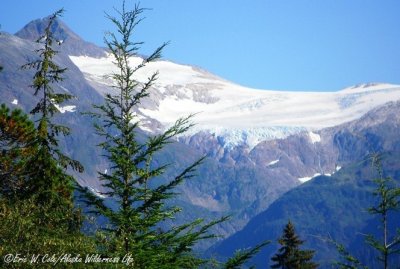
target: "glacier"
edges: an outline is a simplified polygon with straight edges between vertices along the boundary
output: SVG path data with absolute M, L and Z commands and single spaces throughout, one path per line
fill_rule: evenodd
M 158 72 L 158 79 L 151 90 L 151 99 L 143 103 L 138 112 L 145 121 L 140 127 L 146 132 L 155 132 L 151 127 L 152 122 L 158 122 L 164 129 L 169 127 L 179 118 L 194 114 L 193 120 L 196 125 L 185 135 L 190 136 L 201 131 L 218 137 L 224 147 L 229 148 L 244 144 L 252 148 L 262 141 L 283 138 L 293 134 L 308 131 L 312 143 L 320 143 L 320 137 L 315 131 L 323 128 L 335 126 L 359 118 L 372 109 L 391 101 L 400 100 L 400 86 L 391 84 L 379 83 L 359 84 L 336 92 L 305 92 L 266 90 L 248 88 L 225 80 L 196 67 L 161 60 L 150 63 L 137 72 L 137 81 L 144 83 L 153 73 Z M 117 70 L 112 62 L 112 58 L 109 54 L 107 57 L 97 58 L 85 56 L 68 56 L 81 71 L 89 83 L 101 94 L 112 92 L 112 82 L 108 76 Z M 144 60 L 136 56 L 131 62 L 132 66 L 136 66 Z

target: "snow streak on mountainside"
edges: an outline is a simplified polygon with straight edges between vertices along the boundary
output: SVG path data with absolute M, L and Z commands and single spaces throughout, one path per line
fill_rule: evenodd
M 196 113 L 195 121 L 196 125 L 191 132 L 207 131 L 211 134 L 221 138 L 221 142 L 226 147 L 231 147 L 243 143 L 252 148 L 261 141 L 285 137 L 306 130 L 314 130 L 334 126 L 359 118 L 371 109 L 387 102 L 400 99 L 400 86 L 388 84 L 364 84 L 342 90 L 338 92 L 287 92 L 251 89 L 231 83 L 204 71 L 191 66 L 181 65 L 166 61 L 159 61 L 149 64 L 138 72 L 138 81 L 143 82 L 154 72 L 159 72 L 159 78 L 154 86 L 151 98 L 139 111 L 144 117 L 157 120 L 164 128 L 170 125 L 178 118 L 192 113 Z M 105 77 L 116 70 L 111 57 L 95 58 L 84 56 L 70 56 L 71 60 L 77 65 L 94 88 L 103 94 L 110 91 L 111 81 Z M 131 63 L 134 67 L 141 62 L 141 58 L 137 58 Z M 151 130 L 148 126 L 142 126 L 146 130 Z

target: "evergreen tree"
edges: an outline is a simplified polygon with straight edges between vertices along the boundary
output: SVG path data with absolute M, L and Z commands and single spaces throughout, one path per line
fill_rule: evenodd
M 32 86 L 35 90 L 34 95 L 39 96 L 40 101 L 31 112 L 36 120 L 36 124 L 19 110 L 10 111 L 4 106 L 0 106 L 0 143 L 1 147 L 0 158 L 1 187 L 0 202 L 0 257 L 13 252 L 22 255 L 44 255 L 79 254 L 94 253 L 96 249 L 92 239 L 80 233 L 82 218 L 80 211 L 74 208 L 72 197 L 74 178 L 66 173 L 66 168 L 72 168 L 82 172 L 82 165 L 64 155 L 59 148 L 57 136 L 61 134 L 65 135 L 69 134 L 69 129 L 54 123 L 53 118 L 62 102 L 73 97 L 69 95 L 56 93 L 53 88 L 55 84 L 63 80 L 62 75 L 66 69 L 61 68 L 51 60 L 57 54 L 52 45 L 56 43 L 50 27 L 62 12 L 62 9 L 52 15 L 49 19 L 43 35 L 39 39 L 38 59 L 22 67 L 36 69 Z M 2 259 L 0 263 L 0 267 L 17 268 L 28 266 L 20 263 L 8 264 Z M 54 268 L 55 264 L 39 262 L 28 267 L 39 268 Z M 91 264 L 85 265 L 75 264 L 70 267 L 79 268 L 93 267 Z
M 26 195 L 27 189 L 26 183 L 27 179 L 30 175 L 27 172 L 27 164 L 31 158 L 34 158 L 37 149 L 32 141 L 36 141 L 37 133 L 33 123 L 22 111 L 18 109 L 11 111 L 3 104 L 0 107 L 0 190 L 0 195 L 5 198 L 12 199 Z
M 73 255 L 95 253 L 96 249 L 92 239 L 80 233 L 79 229 L 71 229 L 71 224 L 80 223 L 78 214 L 72 210 L 63 210 L 59 207 L 55 207 L 51 204 L 38 203 L 36 195 L 28 192 L 26 182 L 33 176 L 28 166 L 36 158 L 37 150 L 36 138 L 37 134 L 34 124 L 21 110 L 17 109 L 11 111 L 3 103 L 0 107 L 0 234 L 0 257 L 4 257 L 8 254 L 18 253 L 22 256 L 51 254 L 60 255 L 65 252 Z M 14 263 L 6 263 L 4 259 L 0 259 L 0 268 L 24 268 L 28 264 Z M 28 267 L 33 268 L 54 268 L 54 264 L 39 262 Z M 70 266 L 76 268 L 93 268 L 96 264 L 91 264 L 80 267 L 79 263 Z
M 69 167 L 82 171 L 80 164 L 64 155 L 58 147 L 57 134 L 68 134 L 68 128 L 54 124 L 52 118 L 54 114 L 58 112 L 57 106 L 61 105 L 63 101 L 70 99 L 71 95 L 55 93 L 53 89 L 54 84 L 62 81 L 62 75 L 65 70 L 56 65 L 52 59 L 57 53 L 53 48 L 54 38 L 51 31 L 51 27 L 55 20 L 63 11 L 59 10 L 51 17 L 42 37 L 38 41 L 40 47 L 37 51 L 39 55 L 38 59 L 24 66 L 24 68 L 35 68 L 36 72 L 33 78 L 34 95 L 39 96 L 40 101 L 31 112 L 37 120 L 36 125 L 24 114 L 19 110 L 10 111 L 4 106 L 0 106 L 0 143 L 1 147 L 0 160 L 1 185 L 0 204 L 0 256 L 11 253 L 18 253 L 22 255 L 41 254 L 80 253 L 92 253 L 96 250 L 92 239 L 84 236 L 80 232 L 82 218 L 80 212 L 74 208 L 72 196 L 74 180 L 65 170 Z M 1 259 L 0 267 L 19 268 L 27 264 L 7 264 Z M 31 267 L 44 268 L 53 268 L 54 264 L 46 264 L 39 262 Z
M 274 255 L 271 259 L 274 263 L 270 268 L 295 269 L 309 269 L 316 268 L 319 266 L 315 263 L 311 261 L 315 252 L 311 250 L 301 250 L 299 247 L 305 242 L 299 238 L 295 231 L 294 225 L 289 221 L 285 227 L 283 231 L 283 235 L 278 240 L 279 244 L 282 245 L 277 254 Z
M 149 56 L 144 58 L 138 66 L 132 66 L 132 58 L 138 57 L 138 52 L 141 42 L 132 42 L 132 36 L 135 28 L 141 20 L 140 16 L 144 10 L 137 5 L 130 11 L 125 10 L 125 1 L 122 7 L 122 11 L 118 11 L 121 19 L 106 15 L 116 27 L 119 35 L 109 33 L 109 39 L 105 39 L 106 44 L 113 57 L 118 71 L 111 75 L 114 82 L 115 95 L 106 93 L 104 104 L 95 106 L 97 112 L 92 114 L 96 122 L 95 127 L 98 134 L 104 138 L 104 142 L 99 145 L 105 152 L 111 166 L 108 173 L 99 173 L 99 177 L 106 191 L 101 194 L 113 198 L 118 205 L 116 210 L 110 208 L 106 202 L 88 189 L 83 189 L 85 200 L 93 208 L 93 212 L 104 216 L 109 220 L 109 225 L 103 229 L 102 240 L 100 247 L 104 254 L 122 256 L 128 253 L 133 254 L 134 268 L 196 268 L 206 262 L 192 254 L 192 247 L 199 240 L 214 237 L 208 233 L 209 228 L 225 219 L 217 220 L 202 226 L 202 220 L 196 220 L 190 223 L 170 228 L 162 228 L 161 224 L 167 220 L 172 219 L 181 209 L 174 206 L 166 206 L 165 202 L 175 196 L 175 188 L 185 180 L 194 176 L 195 168 L 203 161 L 203 157 L 185 169 L 169 182 L 165 183 L 158 183 L 155 179 L 163 174 L 168 165 L 156 163 L 157 153 L 175 137 L 183 133 L 191 127 L 190 116 L 179 120 L 163 133 L 149 138 L 144 142 L 140 142 L 137 136 L 137 130 L 140 123 L 136 115 L 135 110 L 143 98 L 149 95 L 149 90 L 156 80 L 157 73 L 150 75 L 147 81 L 141 82 L 135 78 L 136 72 L 141 69 L 147 64 L 160 58 L 162 50 L 166 44 L 159 47 Z
M 393 254 L 400 252 L 400 233 L 390 236 L 388 228 L 389 217 L 391 212 L 396 211 L 400 209 L 400 188 L 396 186 L 392 178 L 384 176 L 381 159 L 381 155 L 377 154 L 372 154 L 372 164 L 376 170 L 377 176 L 374 181 L 376 185 L 374 195 L 378 198 L 377 205 L 373 206 L 368 209 L 371 214 L 380 216 L 381 225 L 381 238 L 377 238 L 371 234 L 366 237 L 366 242 L 378 251 L 380 255 L 378 258 L 382 262 L 385 269 L 389 268 L 389 257 Z
M 62 262 L 55 264 L 42 262 L 43 255 L 47 254 L 49 259 L 53 255 L 59 256 L 65 254 L 69 254 L 73 257 L 79 255 L 84 258 L 86 254 L 96 253 L 97 249 L 93 239 L 83 234 L 77 229 L 71 230 L 70 220 L 76 218 L 75 212 L 71 211 L 55 209 L 52 204 L 38 204 L 34 197 L 21 200 L 17 199 L 12 201 L 0 196 L 0 268 L 40 268 L 107 268 L 100 264 L 90 263 L 86 264 L 82 263 L 78 263 L 70 264 Z M 18 254 L 22 257 L 25 256 L 29 259 L 27 263 L 6 263 L 4 257 L 8 254 Z M 38 262 L 33 264 L 29 263 L 32 255 L 40 255 Z
M 382 264 L 382 268 L 388 269 L 390 265 L 390 257 L 396 254 L 400 253 L 400 231 L 397 231 L 394 235 L 389 235 L 389 230 L 388 225 L 392 212 L 400 210 L 400 189 L 396 184 L 391 177 L 385 177 L 382 165 L 382 154 L 378 153 L 373 153 L 366 159 L 371 160 L 372 166 L 376 173 L 376 177 L 374 180 L 376 187 L 373 193 L 377 198 L 377 204 L 369 208 L 368 210 L 370 214 L 379 216 L 381 224 L 381 237 L 378 237 L 371 234 L 366 235 L 366 243 L 374 248 L 379 254 L 378 259 Z M 335 245 L 341 257 L 342 261 L 336 263 L 340 268 L 347 269 L 368 269 L 358 258 L 349 253 L 344 246 L 332 240 L 331 243 Z
M 39 203 L 54 203 L 63 204 L 68 207 L 72 208 L 72 194 L 74 187 L 74 178 L 66 173 L 66 168 L 71 168 L 82 173 L 83 168 L 79 162 L 71 159 L 62 153 L 58 145 L 58 135 L 68 135 L 70 131 L 67 127 L 55 124 L 53 118 L 54 114 L 59 113 L 59 108 L 64 102 L 74 97 L 66 93 L 56 93 L 54 89 L 54 85 L 62 81 L 66 68 L 62 68 L 55 63 L 53 59 L 58 52 L 53 46 L 57 43 L 55 38 L 51 30 L 56 18 L 62 15 L 63 10 L 61 9 L 48 18 L 48 24 L 42 36 L 37 41 L 40 47 L 37 51 L 39 58 L 23 66 L 23 68 L 31 68 L 36 69 L 33 80 L 34 95 L 41 97 L 38 103 L 30 113 L 38 118 L 37 123 L 37 153 L 34 161 L 30 163 L 32 175 L 29 183 L 30 187 L 30 191 L 36 195 Z

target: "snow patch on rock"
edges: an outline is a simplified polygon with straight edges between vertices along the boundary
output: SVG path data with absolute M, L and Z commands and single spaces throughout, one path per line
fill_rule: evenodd
M 308 181 L 312 179 L 321 175 L 321 173 L 315 173 L 313 176 L 307 177 L 298 178 L 299 181 L 303 183 Z M 329 174 L 328 174 L 329 176 L 331 175 Z
M 89 189 L 92 193 L 100 198 L 105 199 L 103 198 L 108 198 L 104 195 L 99 191 L 98 190 L 91 187 L 89 187 Z
M 60 113 L 70 112 L 74 112 L 76 111 L 76 107 L 75 105 L 63 106 L 63 107 L 56 104 L 53 105 L 60 111 Z
M 268 163 L 267 166 L 271 166 L 277 164 L 279 161 L 279 159 L 275 160 L 274 160 Z
M 313 132 L 309 132 L 309 137 L 312 143 L 313 144 L 321 142 L 321 138 L 319 134 Z

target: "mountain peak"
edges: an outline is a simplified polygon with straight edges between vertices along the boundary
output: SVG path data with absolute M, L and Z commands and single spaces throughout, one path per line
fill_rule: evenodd
M 46 17 L 41 19 L 37 19 L 30 22 L 26 25 L 19 31 L 15 35 L 21 38 L 33 41 L 35 41 L 41 37 L 44 33 L 44 31 L 48 24 L 51 16 Z M 56 39 L 61 40 L 66 40 L 71 39 L 75 41 L 82 40 L 79 36 L 72 31 L 68 26 L 59 19 L 55 19 L 51 29 Z
M 51 30 L 55 38 L 63 43 L 59 50 L 62 52 L 72 56 L 82 56 L 101 57 L 105 57 L 105 50 L 100 48 L 93 44 L 85 41 L 78 35 L 74 32 L 60 19 L 56 18 L 52 26 Z M 23 39 L 34 41 L 38 40 L 44 33 L 44 31 L 47 26 L 49 22 L 50 16 L 40 19 L 33 20 L 16 33 L 15 35 Z

